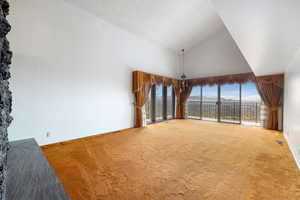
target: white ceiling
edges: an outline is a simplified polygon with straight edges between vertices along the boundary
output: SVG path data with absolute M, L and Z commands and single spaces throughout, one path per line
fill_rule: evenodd
M 263 75 L 284 72 L 286 67 L 289 65 L 300 46 L 300 0 L 212 0 L 218 13 L 221 17 L 225 25 L 233 37 L 250 66 L 256 75 Z
M 181 0 L 112 0 L 65 0 L 91 12 L 97 16 L 132 33 L 136 34 L 155 42 L 167 48 L 177 52 L 182 48 L 189 49 L 195 46 L 212 34 L 225 29 L 223 22 L 216 13 L 210 1 L 211 0 L 189 0 L 187 1 Z
M 94 14 L 100 18 L 105 20 L 130 32 L 157 43 L 171 50 L 178 52 L 183 48 L 188 50 L 198 45 L 212 35 L 218 32 L 223 31 L 227 28 L 250 66 L 256 75 L 264 75 L 284 72 L 292 60 L 295 54 L 300 47 L 300 27 L 299 23 L 300 15 L 300 0 L 190 0 L 186 1 L 182 0 L 76 0 L 65 0 Z

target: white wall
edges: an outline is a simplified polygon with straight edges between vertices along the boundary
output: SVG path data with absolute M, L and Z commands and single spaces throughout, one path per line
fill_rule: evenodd
M 133 127 L 133 96 L 131 92 L 132 81 L 131 72 L 136 69 L 168 76 L 175 76 L 178 65 L 178 59 L 176 55 L 153 44 L 112 25 L 81 9 L 60 0 L 12 0 L 9 20 L 12 25 L 13 29 L 9 36 L 14 54 L 12 69 L 11 89 L 13 93 L 13 113 L 14 121 L 9 129 L 9 138 L 12 140 L 35 137 L 40 145 L 61 141 Z M 46 138 L 46 132 L 50 132 L 52 137 Z
M 283 73 L 293 57 L 300 45 L 300 39 L 299 35 L 300 29 L 299 23 L 300 13 L 300 0 L 212 0 L 217 12 L 222 19 L 224 23 L 236 42 L 252 69 L 254 73 L 258 76 L 270 74 Z
M 300 50 L 299 50 L 290 66 L 287 69 L 285 73 L 285 90 L 284 121 L 284 133 L 291 149 L 298 164 L 299 169 L 300 167 L 300 105 L 299 107 L 300 98 Z
M 231 74 L 236 74 L 240 73 L 251 72 L 250 68 L 228 31 L 224 29 L 211 37 L 196 47 L 190 50 L 186 53 L 185 60 L 186 65 L 185 66 L 186 75 L 190 78 L 202 77 L 222 75 Z

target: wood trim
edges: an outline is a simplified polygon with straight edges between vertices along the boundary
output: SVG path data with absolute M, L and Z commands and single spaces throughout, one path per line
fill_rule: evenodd
M 149 75 L 161 78 L 171 79 L 176 80 L 180 80 L 176 78 L 172 78 L 167 76 L 159 75 L 151 73 L 141 71 L 137 70 L 135 71 L 132 72 L 134 73 L 136 72 L 143 73 L 146 75 Z
M 256 81 L 254 73 L 244 73 L 240 74 L 234 74 L 219 76 L 208 77 L 200 78 L 188 79 L 188 85 L 192 87 L 194 86 L 201 85 L 221 85 L 228 84 L 239 83 L 254 82 Z
M 273 84 L 281 88 L 285 87 L 284 86 L 284 74 L 282 73 L 280 74 L 269 75 L 263 76 L 257 76 L 256 78 L 256 82 L 260 82 L 264 84 Z
M 284 75 L 284 73 L 276 73 L 278 74 L 274 74 L 259 76 L 256 77 L 258 78 L 264 78 L 277 77 L 283 77 Z
M 159 75 L 157 75 L 140 71 L 134 71 L 133 74 L 133 89 L 132 87 L 133 93 L 136 93 L 143 89 L 144 86 L 147 85 L 151 86 L 155 84 L 161 84 L 165 86 L 172 85 L 173 85 L 175 89 L 179 89 L 181 80 L 179 80 L 175 78 L 171 78 Z
M 105 135 L 116 134 L 122 132 L 132 130 L 137 128 L 125 128 L 127 129 L 123 129 L 115 131 L 103 133 L 98 134 L 84 137 L 68 140 L 67 140 L 60 142 L 53 143 L 45 145 L 43 145 L 39 146 L 43 149 L 46 149 L 50 147 L 65 145 L 71 144 L 76 142 L 81 141 L 92 139 L 98 137 L 104 136 Z

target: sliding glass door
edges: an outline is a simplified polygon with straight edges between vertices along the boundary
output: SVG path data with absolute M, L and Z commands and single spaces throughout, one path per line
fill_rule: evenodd
M 172 86 L 154 85 L 153 85 L 149 93 L 148 99 L 145 105 L 146 116 L 146 120 L 147 124 L 158 122 L 175 118 L 175 95 L 174 90 Z
M 247 83 L 243 84 L 230 84 L 210 86 L 193 86 L 190 97 L 188 99 L 186 106 L 186 117 L 193 119 L 200 119 L 220 122 L 242 124 L 259 126 L 262 124 L 261 115 L 261 100 L 257 91 L 256 87 L 254 83 Z
M 220 119 L 218 119 L 222 122 L 235 123 L 241 123 L 241 84 L 226 84 L 221 86 L 220 87 L 220 98 L 219 102 L 220 107 L 219 109 L 220 115 Z
M 145 105 L 146 119 L 146 123 L 149 124 L 152 122 L 152 114 L 153 116 L 152 111 L 153 111 L 152 96 L 152 89 L 150 89 L 149 96 L 148 95 L 148 100 Z
M 216 121 L 218 120 L 218 86 L 203 86 L 201 90 L 202 91 L 201 98 L 201 108 L 200 112 L 201 116 L 201 119 L 205 120 Z
M 200 119 L 201 113 L 200 114 L 201 104 L 201 86 L 197 86 L 193 87 L 190 95 L 187 102 L 186 107 L 186 114 L 188 117 L 189 118 L 196 119 Z
M 194 86 L 186 104 L 186 117 L 193 119 L 198 119 L 231 123 L 252 125 L 261 126 L 261 101 L 255 85 L 254 83 L 247 83 L 245 84 L 231 84 L 208 86 Z M 151 89 L 148 100 L 145 106 L 146 114 L 146 120 L 148 124 L 170 119 L 175 118 L 175 96 L 173 86 L 154 85 Z
M 166 109 L 166 119 L 171 119 L 175 117 L 174 114 L 175 116 L 175 97 L 174 90 L 172 86 L 167 86 L 166 88 L 165 86 L 166 92 L 166 103 L 165 101 L 166 105 L 165 107 Z
M 191 94 L 188 99 L 186 106 L 186 114 L 188 118 L 195 119 L 200 119 L 213 121 L 217 121 L 218 117 L 218 87 L 216 86 L 196 86 L 192 88 Z
M 256 87 L 255 83 L 248 82 L 250 83 L 243 84 L 242 87 L 242 101 L 241 99 L 242 105 L 242 118 L 241 120 L 242 124 L 252 126 L 262 126 L 263 121 L 261 116 L 263 112 L 263 108 L 261 99 Z
M 161 85 L 156 85 L 156 90 L 155 94 L 156 92 L 155 105 L 155 121 L 162 121 L 163 119 L 163 86 Z

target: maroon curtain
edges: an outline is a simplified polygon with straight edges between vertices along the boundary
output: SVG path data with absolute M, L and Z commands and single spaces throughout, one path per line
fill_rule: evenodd
M 178 83 L 174 88 L 174 92 L 176 100 L 176 119 L 181 118 L 181 113 L 180 109 L 181 111 L 180 107 L 181 105 L 180 101 L 181 103 L 180 98 L 181 94 L 180 90 L 180 86 L 179 86 L 181 81 L 179 81 L 179 85 Z
M 135 95 L 135 127 L 142 127 L 143 125 L 143 118 L 142 109 L 145 104 L 147 101 L 151 85 L 150 83 L 145 82 L 144 75 L 142 72 L 136 72 L 138 71 L 134 72 L 133 73 L 133 91 Z
M 278 74 L 280 75 L 275 75 L 256 77 L 256 82 L 259 93 L 264 103 L 269 109 L 269 113 L 267 121 L 267 128 L 270 129 L 274 130 L 278 130 L 278 122 L 279 124 L 278 113 L 279 109 L 282 105 L 283 101 L 283 95 L 284 75 L 282 74 Z
M 175 79 L 170 78 L 152 74 L 139 71 L 134 71 L 133 74 L 133 92 L 135 95 L 135 127 L 142 127 L 143 125 L 143 116 L 142 109 L 143 107 L 146 103 L 148 99 L 149 93 L 152 85 L 156 84 L 171 85 L 174 87 L 176 97 L 179 98 L 180 96 L 179 85 L 179 81 Z

